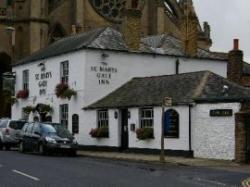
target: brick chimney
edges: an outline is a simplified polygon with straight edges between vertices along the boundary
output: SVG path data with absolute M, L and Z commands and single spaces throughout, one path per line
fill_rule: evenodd
M 141 24 L 141 20 L 143 4 L 144 4 L 142 0 L 127 0 L 125 9 L 124 10 L 123 14 L 124 16 L 122 25 L 122 29 L 124 40 L 129 50 L 134 51 L 138 51 L 140 46 Z
M 180 22 L 181 30 L 181 35 L 183 46 L 183 50 L 184 48 L 185 55 L 193 57 L 197 55 L 198 43 L 198 27 L 199 23 L 198 19 L 194 10 L 193 3 L 191 0 L 186 0 L 182 2 L 183 4 L 182 9 L 183 7 L 183 16 L 181 19 L 181 24 Z
M 243 67 L 243 50 L 242 52 L 239 48 L 239 41 L 238 39 L 234 39 L 234 43 L 233 50 L 230 51 L 228 55 L 227 75 L 228 79 L 235 82 L 239 84 L 241 84 L 241 80 Z

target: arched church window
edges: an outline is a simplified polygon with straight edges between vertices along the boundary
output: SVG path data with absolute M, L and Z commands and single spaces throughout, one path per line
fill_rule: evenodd
M 90 0 L 90 2 L 95 10 L 96 10 L 96 12 L 105 18 L 111 21 L 116 22 L 121 22 L 122 18 L 122 10 L 124 9 L 126 2 L 126 0 L 108 0 L 110 1 L 104 0 Z
M 179 115 L 177 111 L 173 109 L 169 109 L 171 110 L 167 110 L 164 115 L 164 136 L 167 138 L 178 138 L 179 136 Z

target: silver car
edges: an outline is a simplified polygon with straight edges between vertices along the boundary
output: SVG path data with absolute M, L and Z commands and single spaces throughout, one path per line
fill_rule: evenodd
M 18 145 L 20 141 L 20 134 L 21 130 L 25 124 L 26 123 L 25 121 L 17 120 L 5 119 L 1 119 L 0 122 L 0 150 L 2 150 L 4 146 L 6 150 L 9 150 L 10 148 Z

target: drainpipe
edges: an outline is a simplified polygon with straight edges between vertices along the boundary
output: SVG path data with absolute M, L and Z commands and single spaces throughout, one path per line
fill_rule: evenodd
M 191 138 L 192 134 L 191 130 L 192 126 L 192 117 L 191 112 L 192 106 L 190 103 L 189 108 L 189 150 L 191 153 L 192 149 L 192 139 Z

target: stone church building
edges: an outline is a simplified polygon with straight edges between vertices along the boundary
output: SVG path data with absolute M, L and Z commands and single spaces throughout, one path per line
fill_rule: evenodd
M 132 34 L 129 29 L 124 35 L 124 39 L 140 41 L 140 38 L 152 35 L 169 34 L 177 38 L 185 39 L 187 35 L 186 18 L 188 6 L 187 0 L 159 0 L 155 1 L 151 0 L 140 1 L 140 10 L 129 19 L 124 18 L 124 13 L 125 6 L 131 2 L 136 5 L 139 1 L 129 0 L 35 0 L 0 0 L 0 78 L 0 90 L 2 89 L 2 73 L 10 71 L 11 65 L 37 51 L 46 47 L 57 40 L 75 33 L 85 32 L 91 30 L 101 27 L 110 26 L 121 32 L 123 23 L 129 22 L 131 26 L 137 28 L 138 35 Z M 195 42 L 184 42 L 186 49 L 199 47 L 208 51 L 212 43 L 210 36 L 210 28 L 207 22 L 201 27 L 197 16 L 190 0 L 189 9 L 192 14 L 193 19 L 189 22 L 191 33 L 189 38 L 193 38 Z M 10 110 L 9 104 L 4 103 L 4 100 L 0 100 L 0 104 L 6 108 L 0 111 L 0 116 L 5 116 Z M 131 45 L 129 49 L 134 50 L 139 47 Z M 195 49 L 189 52 L 195 54 Z M 4 92 L 0 91 L 1 98 Z

